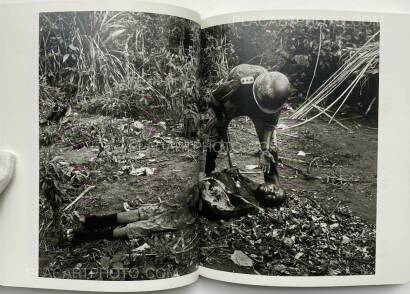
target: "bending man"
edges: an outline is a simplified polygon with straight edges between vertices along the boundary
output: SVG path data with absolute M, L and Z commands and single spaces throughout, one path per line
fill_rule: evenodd
M 255 126 L 261 149 L 259 163 L 264 175 L 265 184 L 260 188 L 267 194 L 272 196 L 285 193 L 279 186 L 279 179 L 277 166 L 278 160 L 278 155 L 276 149 L 271 144 L 275 128 L 277 124 L 279 116 L 283 106 L 288 100 L 290 84 L 288 78 L 283 74 L 279 72 L 268 72 L 265 68 L 255 65 L 242 64 L 233 68 L 229 74 L 227 79 L 212 93 L 212 98 L 210 104 L 215 113 L 215 118 L 208 123 L 206 130 L 210 143 L 207 147 L 205 170 L 206 175 L 212 174 L 216 167 L 216 159 L 223 143 L 227 143 L 227 129 L 229 124 L 232 119 L 240 116 L 248 116 L 253 122 Z M 270 199 L 266 199 L 268 203 Z

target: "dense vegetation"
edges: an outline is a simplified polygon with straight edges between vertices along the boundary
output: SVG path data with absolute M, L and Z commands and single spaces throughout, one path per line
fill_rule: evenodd
M 65 12 L 65 13 L 40 13 L 40 45 L 39 68 L 40 95 L 39 100 L 40 122 L 40 245 L 40 275 L 44 277 L 87 279 L 144 279 L 167 278 L 192 272 L 196 267 L 196 241 L 197 229 L 190 227 L 182 231 L 161 233 L 128 242 L 123 240 L 111 241 L 100 241 L 79 246 L 67 246 L 63 233 L 69 228 L 78 228 L 79 224 L 73 216 L 73 209 L 82 214 L 101 214 L 122 211 L 124 202 L 137 206 L 142 203 L 155 203 L 160 200 L 170 201 L 197 176 L 193 161 L 194 156 L 178 147 L 187 145 L 180 136 L 182 130 L 180 122 L 185 112 L 198 98 L 199 26 L 191 21 L 177 17 L 155 14 L 127 12 Z M 169 172 L 175 168 L 173 163 L 163 164 L 171 158 L 184 172 Z M 74 201 L 80 195 L 84 196 L 74 206 Z M 82 271 L 80 275 L 72 276 L 78 269 Z M 126 271 L 132 267 L 133 275 Z M 138 173 L 141 168 L 148 173 Z M 138 250 L 141 245 L 145 250 Z
M 40 15 L 40 49 L 39 72 L 42 94 L 51 86 L 63 93 L 63 99 L 74 99 L 86 102 L 83 106 L 94 112 L 101 111 L 112 112 L 117 116 L 138 116 L 139 112 L 154 117 L 159 113 L 167 113 L 172 119 L 179 120 L 182 112 L 192 100 L 198 99 L 197 74 L 199 47 L 199 29 L 196 24 L 181 18 L 155 14 L 127 12 L 79 12 L 77 13 L 45 13 Z M 46 104 L 48 95 L 40 95 L 40 101 Z M 39 109 L 42 113 L 49 109 Z
M 379 30 L 379 24 L 370 22 L 325 21 L 315 20 L 271 20 L 269 21 L 243 22 L 211 27 L 204 30 L 201 39 L 203 49 L 201 59 L 201 74 L 203 85 L 204 95 L 207 96 L 214 85 L 224 78 L 232 67 L 241 63 L 259 64 L 271 70 L 281 71 L 289 77 L 293 87 L 292 98 L 300 98 L 293 101 L 300 104 L 306 96 L 312 79 L 317 59 L 318 63 L 316 74 L 311 87 L 311 93 L 330 77 L 346 60 L 356 49 L 360 47 Z M 352 99 L 355 104 L 361 104 L 366 108 L 378 91 L 378 72 L 373 72 L 366 81 L 357 88 Z M 320 48 L 320 55 L 318 60 L 319 46 Z
M 129 241 L 101 241 L 75 246 L 67 246 L 57 240 L 66 229 L 78 226 L 72 210 L 85 214 L 106 214 L 124 210 L 124 202 L 134 206 L 172 200 L 191 183 L 196 183 L 198 168 L 198 145 L 193 131 L 184 127 L 186 121 L 197 125 L 198 112 L 207 110 L 206 99 L 231 68 L 240 63 L 260 64 L 271 70 L 279 70 L 288 75 L 292 84 L 291 107 L 307 102 L 308 88 L 312 94 L 364 44 L 380 29 L 377 23 L 322 21 L 268 21 L 230 24 L 209 28 L 200 33 L 199 26 L 188 20 L 165 15 L 129 12 L 40 13 L 40 45 L 39 68 L 40 96 L 40 275 L 44 277 L 102 279 L 115 279 L 97 274 L 100 270 L 124 270 L 128 267 L 142 271 L 138 277 L 127 275 L 124 279 L 167 278 L 192 272 L 198 264 L 199 231 L 196 226 L 177 231 L 159 233 Z M 227 257 L 238 248 L 258 261 L 254 269 L 264 274 L 297 275 L 328 274 L 332 275 L 369 274 L 374 273 L 375 236 L 374 215 L 363 219 L 362 212 L 375 213 L 376 164 L 377 130 L 361 127 L 358 120 L 343 122 L 358 133 L 347 133 L 338 127 L 317 121 L 288 134 L 279 134 L 280 145 L 286 146 L 283 159 L 299 166 L 282 166 L 284 187 L 289 191 L 289 202 L 279 210 L 267 209 L 268 214 L 277 215 L 278 223 L 261 215 L 246 217 L 228 222 L 203 223 L 202 262 L 208 266 L 231 270 L 232 261 Z M 369 108 L 378 90 L 378 53 L 377 36 L 371 47 L 371 60 L 375 64 L 357 86 L 346 107 L 363 113 L 370 108 L 377 115 L 377 104 Z M 241 165 L 255 163 L 253 143 L 257 140 L 249 121 L 241 120 L 234 126 L 230 126 L 235 140 L 248 149 L 242 154 L 233 154 L 235 162 Z M 152 278 L 144 271 L 151 268 L 167 271 Z M 72 277 L 69 273 L 77 269 L 85 271 L 83 277 Z M 319 175 L 307 182 L 304 171 Z M 261 242 L 261 234 L 264 239 L 257 252 L 253 252 L 256 243 Z M 313 221 L 310 227 L 303 226 L 308 216 Z M 295 113 L 290 107 L 284 117 Z M 323 179 L 338 178 L 336 183 Z M 349 213 L 349 205 L 358 211 Z M 339 246 L 345 248 L 342 255 L 338 250 Z M 340 147 L 350 141 L 349 148 Z M 317 62 L 316 76 L 311 83 Z M 297 240 L 299 235 L 309 241 Z M 188 132 L 194 136 L 181 136 Z M 224 158 L 217 164 L 222 167 Z

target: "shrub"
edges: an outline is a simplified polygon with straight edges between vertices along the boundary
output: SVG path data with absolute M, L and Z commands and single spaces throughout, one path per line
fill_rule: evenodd
M 294 96 L 305 97 L 313 74 L 318 52 L 320 34 L 322 34 L 321 52 L 316 76 L 311 91 L 315 90 L 320 85 L 339 68 L 343 61 L 343 56 L 352 49 L 360 47 L 375 33 L 380 29 L 378 23 L 368 22 L 305 20 L 269 20 L 265 21 L 242 22 L 207 28 L 202 33 L 201 40 L 205 47 L 201 62 L 205 65 L 201 70 L 205 86 L 209 85 L 227 74 L 222 74 L 219 68 L 222 64 L 226 71 L 236 65 L 242 63 L 259 64 L 271 70 L 277 70 L 283 72 L 289 77 L 294 88 Z
M 190 103 L 198 100 L 197 74 L 199 46 L 199 26 L 188 20 L 171 16 L 146 13 L 124 12 L 66 12 L 64 13 L 41 13 L 40 18 L 40 74 L 48 85 L 58 88 L 69 96 L 90 97 L 88 96 L 110 97 L 115 105 L 111 107 L 103 103 L 98 103 L 118 115 L 125 110 L 123 106 L 131 106 L 131 112 L 138 110 L 149 116 L 157 116 L 151 112 L 168 115 L 177 122 L 181 119 L 181 111 Z M 145 101 L 140 108 L 132 109 L 141 100 Z M 124 115 L 133 114 L 125 111 Z

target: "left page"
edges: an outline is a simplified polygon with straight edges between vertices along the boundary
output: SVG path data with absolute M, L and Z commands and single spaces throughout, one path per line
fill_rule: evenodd
M 17 166 L 15 179 L 3 197 L 0 207 L 0 232 L 5 235 L 13 226 L 13 232 L 1 245 L 2 259 L 0 285 L 13 286 L 102 291 L 141 291 L 165 289 L 186 285 L 197 280 L 197 258 L 198 228 L 194 187 L 197 177 L 197 143 L 195 106 L 198 99 L 199 15 L 182 8 L 142 2 L 105 2 L 89 1 L 40 4 L 9 4 L 1 7 L 1 25 L 9 29 L 2 31 L 2 39 L 11 41 L 2 48 L 1 65 L 2 94 L 0 146 L 17 154 Z

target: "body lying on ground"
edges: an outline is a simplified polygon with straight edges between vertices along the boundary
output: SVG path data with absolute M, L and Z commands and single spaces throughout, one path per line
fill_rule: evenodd
M 100 239 L 115 239 L 120 238 L 133 239 L 161 231 L 178 230 L 194 224 L 199 215 L 212 219 L 228 219 L 260 211 L 260 204 L 264 204 L 263 200 L 266 193 L 270 193 L 266 188 L 266 184 L 259 184 L 239 174 L 237 170 L 224 170 L 213 174 L 200 180 L 198 184 L 179 194 L 174 200 L 151 204 L 143 204 L 131 210 L 105 215 L 77 215 L 82 227 L 79 229 L 67 231 L 67 238 L 75 243 Z M 281 205 L 284 201 L 285 197 L 277 197 L 274 204 Z M 240 181 L 240 188 L 236 187 L 236 180 Z M 234 180 L 233 173 L 239 177 Z
M 278 72 L 270 72 L 261 66 L 245 64 L 241 64 L 233 68 L 226 79 L 214 90 L 210 105 L 214 111 L 215 117 L 206 127 L 205 131 L 208 143 L 205 166 L 205 173 L 208 177 L 178 197 L 174 204 L 168 203 L 162 203 L 139 207 L 132 211 L 102 216 L 87 216 L 80 219 L 86 230 L 82 231 L 71 231 L 68 235 L 70 239 L 131 238 L 143 235 L 149 232 L 177 229 L 190 225 L 194 223 L 198 212 L 208 211 L 207 216 L 232 217 L 235 213 L 248 211 L 242 207 L 257 207 L 259 203 L 253 203 L 254 196 L 258 197 L 261 203 L 267 205 L 276 205 L 284 202 L 285 193 L 279 184 L 278 165 L 278 156 L 276 148 L 270 147 L 274 131 L 281 111 L 288 98 L 290 85 L 286 76 Z M 248 116 L 254 123 L 261 147 L 259 163 L 264 173 L 265 185 L 254 186 L 241 177 L 245 188 L 241 192 L 235 183 L 231 186 L 233 177 L 238 182 L 239 174 L 222 173 L 222 180 L 215 177 L 216 159 L 222 145 L 229 142 L 227 129 L 231 120 L 239 116 Z M 113 229 L 95 230 L 108 227 L 116 227 Z

